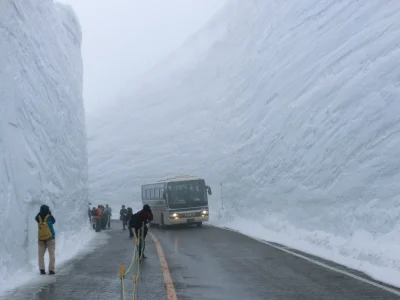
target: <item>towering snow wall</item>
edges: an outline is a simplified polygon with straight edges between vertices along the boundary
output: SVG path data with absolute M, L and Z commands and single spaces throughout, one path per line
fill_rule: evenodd
M 332 1 L 232 0 L 207 27 L 196 35 L 175 55 L 149 73 L 147 80 L 125 91 L 119 105 L 90 120 L 90 140 L 89 144 L 91 185 L 95 197 L 126 204 L 140 199 L 140 184 L 173 173 L 186 173 L 204 176 L 214 189 L 212 218 L 216 222 L 344 263 L 394 284 L 400 285 L 400 161 L 398 153 L 400 148 L 400 11 L 397 1 Z M 225 208 L 218 221 L 220 179 L 223 183 Z
M 38 272 L 37 259 L 37 227 L 34 218 L 41 204 L 48 204 L 56 219 L 57 265 L 62 259 L 62 254 L 74 250 L 68 249 L 68 243 L 87 221 L 87 154 L 84 112 L 82 94 L 81 30 L 73 11 L 68 7 L 56 4 L 51 0 L 39 0 L 21 1 L 5 0 L 0 2 L 0 207 L 0 289 L 8 287 L 13 276 L 17 276 L 18 270 L 26 274 L 26 269 Z

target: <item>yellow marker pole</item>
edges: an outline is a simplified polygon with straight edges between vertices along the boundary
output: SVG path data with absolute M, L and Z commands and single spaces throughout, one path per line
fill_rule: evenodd
M 133 275 L 133 288 L 132 299 L 135 300 L 136 296 L 135 298 L 136 294 L 136 275 L 137 274 Z
M 120 270 L 121 287 L 121 300 L 125 300 L 125 294 L 124 283 L 125 269 L 124 265 L 121 265 Z
M 125 269 L 124 265 L 121 265 L 120 270 L 120 278 L 123 279 L 125 275 Z

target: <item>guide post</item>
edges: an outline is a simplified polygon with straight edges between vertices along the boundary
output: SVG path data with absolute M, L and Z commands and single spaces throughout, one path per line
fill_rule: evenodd
M 224 209 L 223 196 L 223 189 L 222 185 L 223 185 L 221 180 L 220 184 L 221 190 L 221 197 L 220 195 L 221 201 L 221 209 L 223 210 Z

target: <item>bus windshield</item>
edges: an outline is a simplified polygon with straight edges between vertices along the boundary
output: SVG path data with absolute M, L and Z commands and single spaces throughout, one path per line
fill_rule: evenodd
M 184 208 L 204 206 L 208 205 L 205 183 L 204 180 L 198 180 L 194 181 L 172 182 L 167 184 L 167 197 L 169 208 Z

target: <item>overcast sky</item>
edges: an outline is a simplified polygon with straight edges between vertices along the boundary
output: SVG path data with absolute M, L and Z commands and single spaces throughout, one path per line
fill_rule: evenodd
M 80 21 L 83 33 L 83 41 L 82 50 L 84 65 L 84 96 L 87 113 L 95 112 L 103 103 L 113 101 L 121 88 L 127 80 L 137 77 L 156 62 L 181 45 L 188 36 L 203 26 L 207 20 L 228 0 L 61 0 L 73 6 Z

